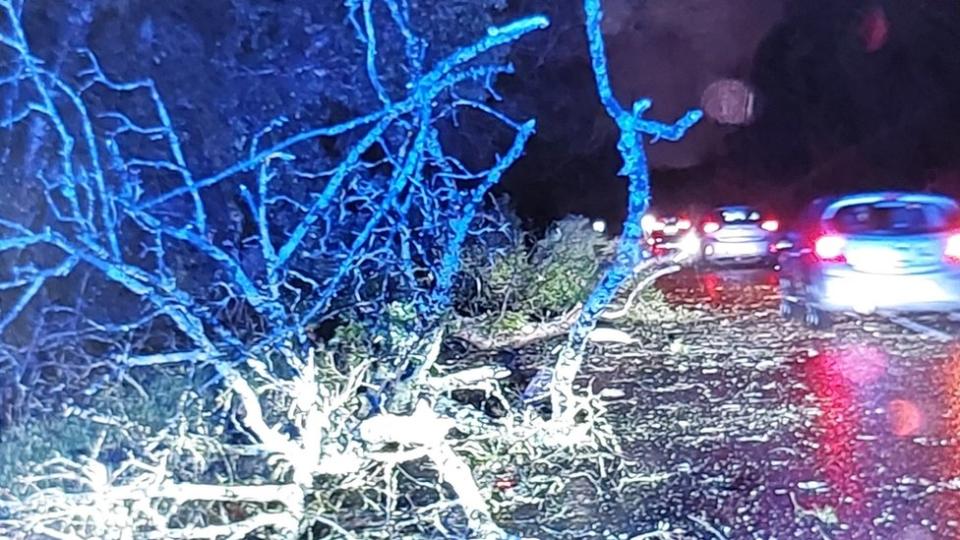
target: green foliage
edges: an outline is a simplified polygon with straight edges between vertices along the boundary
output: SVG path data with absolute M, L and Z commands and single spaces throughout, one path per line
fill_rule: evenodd
M 67 406 L 63 412 L 33 419 L 4 432 L 0 444 L 0 486 L 13 486 L 15 478 L 24 474 L 27 467 L 57 457 L 75 457 L 89 454 L 98 447 L 101 452 L 123 452 L 136 449 L 151 435 L 166 427 L 175 417 L 181 397 L 191 384 L 185 373 L 162 372 L 158 371 L 143 379 L 138 388 L 128 383 L 108 387 L 92 395 L 89 404 L 82 408 Z
M 501 316 L 497 317 L 492 323 L 491 328 L 495 333 L 513 334 L 519 332 L 526 325 L 531 322 L 527 314 L 520 312 L 506 312 Z
M 414 303 L 394 301 L 388 304 L 385 308 L 375 319 L 365 315 L 362 320 L 350 318 L 336 329 L 329 345 L 339 352 L 351 354 L 370 353 L 379 350 L 397 351 L 410 349 L 411 340 L 416 341 L 416 331 L 419 320 Z
M 410 358 L 407 352 L 421 349 L 426 336 L 422 328 L 422 322 L 413 302 L 395 302 L 388 303 L 383 310 L 375 316 L 352 314 L 334 331 L 334 335 L 325 345 L 335 359 L 335 364 L 341 372 L 346 373 L 356 368 L 366 361 L 374 360 L 372 375 L 375 380 L 381 381 L 394 379 L 397 370 L 406 369 L 404 362 Z M 368 400 L 361 400 L 361 408 L 369 405 Z M 398 403 L 403 400 L 398 397 Z
M 97 431 L 92 429 L 88 420 L 74 416 L 49 418 L 22 424 L 7 431 L 0 443 L 0 486 L 13 487 L 16 478 L 21 476 L 26 472 L 29 465 L 60 456 L 74 455 L 79 451 L 91 448 L 99 435 Z
M 537 249 L 545 258 L 537 263 L 536 287 L 534 293 L 542 308 L 551 313 L 558 313 L 571 308 L 574 304 L 584 301 L 598 278 L 598 274 L 603 258 L 609 254 L 612 244 L 606 237 L 595 232 L 587 219 L 579 217 L 570 217 L 556 223 L 546 238 L 538 244 Z
M 340 326 L 335 331 L 334 336 L 330 341 L 330 345 L 334 348 L 345 353 L 356 353 L 368 349 L 371 337 L 368 329 L 362 324 L 354 320 L 351 320 Z
M 498 329 L 507 330 L 518 328 L 527 322 L 543 320 L 558 316 L 585 300 L 598 277 L 601 266 L 612 251 L 613 243 L 605 236 L 594 231 L 589 220 L 578 216 L 571 216 L 553 224 L 543 238 L 536 241 L 513 226 L 505 235 L 509 242 L 498 249 L 491 250 L 486 246 L 471 246 L 464 255 L 464 269 L 457 296 L 457 308 L 460 313 L 473 317 L 494 317 Z

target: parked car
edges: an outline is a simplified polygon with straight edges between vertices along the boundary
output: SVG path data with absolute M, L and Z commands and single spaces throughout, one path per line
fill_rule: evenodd
M 857 312 L 867 314 L 879 311 L 894 313 L 960 310 L 960 205 L 949 197 L 924 193 L 885 192 L 856 194 L 814 201 L 800 218 L 795 231 L 787 235 L 781 262 L 780 286 L 782 295 L 781 312 L 788 317 L 801 315 L 809 326 L 822 328 L 830 325 L 830 314 L 840 312 Z
M 748 206 L 722 206 L 705 215 L 700 224 L 701 238 L 701 259 L 704 263 L 717 265 L 728 264 L 773 266 L 777 260 L 776 246 L 779 239 L 780 222 L 772 216 L 756 208 Z
M 673 254 L 683 252 L 691 252 L 695 254 L 699 249 L 699 241 L 694 228 L 693 222 L 688 217 L 681 215 L 666 215 L 656 216 L 649 213 L 644 219 L 643 227 L 645 232 L 647 246 L 653 255 L 658 256 Z

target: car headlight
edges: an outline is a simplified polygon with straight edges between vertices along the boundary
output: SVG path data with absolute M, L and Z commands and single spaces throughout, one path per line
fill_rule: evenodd
M 697 235 L 691 232 L 682 237 L 681 241 L 679 243 L 679 248 L 681 252 L 687 255 L 691 255 L 699 252 L 701 243 Z

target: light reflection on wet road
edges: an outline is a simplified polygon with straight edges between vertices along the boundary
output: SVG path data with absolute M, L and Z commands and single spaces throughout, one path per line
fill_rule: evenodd
M 615 505 L 630 518 L 626 527 L 639 532 L 660 521 L 684 525 L 699 538 L 718 538 L 714 532 L 698 527 L 691 516 L 704 520 L 728 538 L 816 538 L 923 540 L 960 538 L 960 345 L 934 341 L 880 319 L 841 319 L 831 332 L 815 332 L 782 320 L 777 313 L 776 274 L 763 272 L 699 273 L 687 271 L 659 282 L 671 303 L 688 307 L 700 315 L 694 320 L 638 328 L 647 344 L 642 353 L 622 355 L 625 363 L 604 384 L 623 388 L 628 396 L 615 408 L 626 453 L 653 473 L 669 473 L 669 480 L 628 490 Z M 957 325 L 944 327 L 957 336 Z

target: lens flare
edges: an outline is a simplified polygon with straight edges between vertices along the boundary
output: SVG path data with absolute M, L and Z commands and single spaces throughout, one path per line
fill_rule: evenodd
M 875 348 L 863 346 L 855 346 L 837 353 L 835 357 L 835 368 L 838 373 L 849 381 L 857 385 L 862 386 L 877 382 L 887 373 L 888 361 L 884 352 Z
M 923 413 L 915 403 L 909 400 L 903 399 L 893 399 L 888 406 L 888 416 L 891 432 L 898 437 L 911 437 L 920 433 L 925 425 L 925 418 Z

